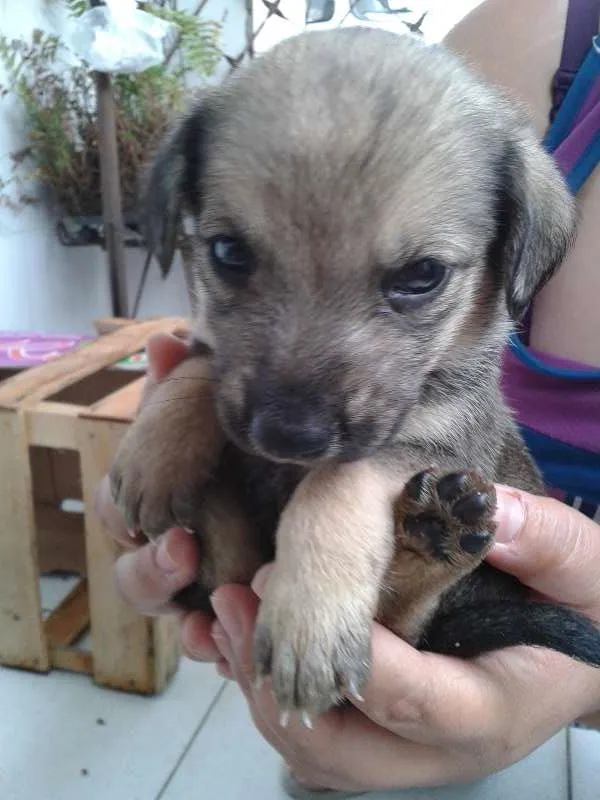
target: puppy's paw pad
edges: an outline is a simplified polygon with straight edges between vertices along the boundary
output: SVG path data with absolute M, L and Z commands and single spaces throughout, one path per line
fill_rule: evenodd
M 418 474 L 407 483 L 395 506 L 396 523 L 399 536 L 408 537 L 412 548 L 429 558 L 463 567 L 482 559 L 493 541 L 494 526 L 495 492 L 493 486 L 474 472 L 464 471 L 440 475 L 437 470 L 431 469 Z
M 494 505 L 494 497 L 489 492 L 483 491 L 473 491 L 463 496 L 452 504 L 452 515 L 462 523 L 470 526 L 479 524 L 488 516 L 493 513 Z

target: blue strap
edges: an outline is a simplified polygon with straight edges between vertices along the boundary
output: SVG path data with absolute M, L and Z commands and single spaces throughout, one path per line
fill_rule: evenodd
M 563 368 L 551 365 L 537 358 L 522 342 L 518 334 L 513 332 L 509 339 L 509 345 L 511 350 L 522 363 L 534 370 L 552 377 L 571 380 L 586 381 L 600 381 L 600 369 L 594 368 Z
M 576 195 L 585 183 L 600 161 L 600 129 L 582 154 L 573 168 L 566 177 L 567 184 L 573 193 Z
M 569 133 L 575 120 L 593 85 L 600 74 L 600 37 L 595 35 L 592 45 L 561 106 L 546 134 L 543 141 L 544 146 L 551 152 L 557 148 Z

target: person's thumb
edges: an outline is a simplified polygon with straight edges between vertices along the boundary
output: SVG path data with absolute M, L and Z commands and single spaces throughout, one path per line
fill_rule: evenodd
M 535 496 L 509 487 L 497 486 L 497 517 L 496 543 L 488 557 L 488 561 L 498 568 L 512 574 L 530 588 L 556 602 L 573 606 L 600 620 L 600 526 L 576 510 L 552 498 Z
M 166 377 L 178 364 L 190 355 L 191 349 L 188 343 L 172 334 L 158 333 L 150 336 L 145 344 L 149 362 L 148 369 L 148 375 L 154 381 L 159 381 Z

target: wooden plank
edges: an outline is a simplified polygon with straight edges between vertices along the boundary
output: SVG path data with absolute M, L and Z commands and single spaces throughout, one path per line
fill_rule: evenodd
M 25 420 L 22 412 L 0 410 L 0 663 L 42 671 L 49 670 L 49 658 L 43 628 L 39 587 L 39 577 L 30 464 L 26 436 Z
M 63 403 L 45 401 L 38 404 L 26 412 L 28 438 L 29 444 L 43 447 L 74 450 L 77 448 L 75 418 L 86 408 L 82 406 Z
M 90 618 L 89 611 L 89 600 L 87 582 L 82 580 L 69 593 L 45 621 L 44 628 L 50 649 L 65 647 L 72 644 L 83 632 L 88 627 Z
M 65 647 L 57 647 L 50 650 L 50 660 L 53 668 L 79 673 L 91 675 L 93 672 L 93 659 L 92 654 L 88 651 Z
M 127 429 L 126 424 L 79 417 L 78 424 L 84 502 L 92 640 L 93 672 L 95 682 L 106 686 L 144 693 L 154 693 L 152 621 L 137 614 L 120 596 L 115 588 L 114 563 L 121 550 L 105 529 L 94 508 L 94 496 L 96 488 L 108 469 L 119 442 Z
M 155 691 L 160 692 L 164 690 L 177 670 L 180 662 L 180 641 L 179 637 L 180 627 L 178 618 L 173 615 L 164 615 L 153 619 L 153 639 L 154 677 Z
M 96 331 L 97 335 L 102 336 L 112 333 L 116 330 L 120 330 L 122 328 L 141 321 L 142 320 L 133 320 L 132 318 L 114 317 L 102 317 L 94 320 L 93 324 Z M 143 319 L 144 322 L 157 320 L 159 317 L 151 317 Z
M 41 575 L 59 571 L 78 573 L 84 577 L 87 570 L 84 533 L 84 519 L 82 514 L 65 512 L 58 507 L 43 503 L 36 503 L 35 508 L 35 518 L 37 533 L 39 569 Z
M 19 373 L 0 384 L 0 407 L 13 408 L 18 405 L 29 407 L 94 373 L 142 349 L 151 334 L 161 331 L 169 332 L 181 327 L 181 320 L 177 318 L 147 322 L 135 323 L 117 330 L 87 345 L 40 366 Z
M 103 317 L 94 320 L 94 327 L 98 335 L 106 335 L 124 327 L 130 325 L 134 322 L 131 318 L 113 317 Z M 171 331 L 176 335 L 187 336 L 189 333 L 190 324 L 184 317 L 179 322 L 179 326 Z M 147 317 L 142 321 L 160 321 L 161 317 Z
M 146 376 L 142 375 L 139 379 L 119 389 L 93 405 L 85 412 L 85 416 L 93 417 L 102 419 L 126 422 L 130 422 L 135 418 L 140 402 L 142 394 L 146 381 Z

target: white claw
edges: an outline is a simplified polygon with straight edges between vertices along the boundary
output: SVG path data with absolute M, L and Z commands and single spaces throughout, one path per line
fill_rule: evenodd
M 191 535 L 193 535 L 195 534 L 195 530 L 189 527 L 183 526 L 183 530 L 187 533 Z
M 306 711 L 302 711 L 301 716 L 302 721 L 304 725 L 307 729 L 312 730 L 313 728 L 313 724 L 310 716 Z
M 284 728 L 288 726 L 290 715 L 289 711 L 285 711 L 281 712 L 280 717 L 280 726 Z
M 253 687 L 256 692 L 260 691 L 264 684 L 264 676 L 262 675 L 257 675 L 253 683 Z

